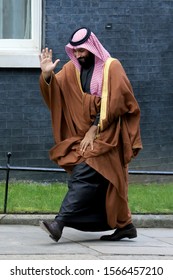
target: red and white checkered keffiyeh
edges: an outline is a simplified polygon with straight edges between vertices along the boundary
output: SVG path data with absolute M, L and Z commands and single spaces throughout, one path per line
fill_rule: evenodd
M 81 66 L 76 58 L 75 58 L 73 50 L 76 48 L 83 48 L 87 50 L 95 55 L 95 64 L 93 73 L 91 81 L 91 94 L 98 96 L 101 96 L 102 92 L 103 73 L 104 65 L 105 61 L 110 57 L 110 55 L 106 49 L 105 49 L 96 36 L 92 31 L 91 34 L 89 38 L 83 43 L 74 47 L 69 42 L 65 47 L 65 49 L 67 54 L 74 64 L 77 69 L 81 70 Z M 73 38 L 73 42 L 77 42 L 84 38 L 87 34 L 87 30 L 85 28 L 81 28 L 83 29 L 79 29 L 74 35 Z

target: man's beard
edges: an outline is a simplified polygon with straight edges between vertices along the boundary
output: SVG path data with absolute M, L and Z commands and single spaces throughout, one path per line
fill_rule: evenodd
M 95 58 L 94 54 L 90 53 L 87 55 L 88 56 L 78 58 L 78 61 L 79 63 L 82 67 L 83 68 L 87 69 L 91 67 L 93 64 L 94 66 L 94 58 Z

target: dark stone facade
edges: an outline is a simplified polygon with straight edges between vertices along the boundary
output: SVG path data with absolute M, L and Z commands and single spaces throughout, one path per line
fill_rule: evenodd
M 144 148 L 137 159 L 130 164 L 130 169 L 147 170 L 173 170 L 173 55 L 173 41 L 172 37 L 173 23 L 173 1 L 161 0 L 130 0 L 110 0 L 106 1 L 92 0 L 48 0 L 43 2 L 43 45 L 53 49 L 54 58 L 61 58 L 57 71 L 68 60 L 64 47 L 73 31 L 77 28 L 83 26 L 89 26 L 112 56 L 120 60 L 132 84 L 136 98 L 140 104 L 141 112 L 141 131 Z M 39 82 L 40 69 L 10 69 L 0 68 L 0 165 L 6 165 L 6 155 L 8 151 L 12 152 L 11 164 L 21 166 L 44 167 L 57 167 L 49 160 L 48 151 L 53 145 L 50 117 L 49 112 L 44 103 L 40 94 Z M 0 170 L 0 180 L 3 176 Z M 31 173 L 26 176 L 31 179 Z

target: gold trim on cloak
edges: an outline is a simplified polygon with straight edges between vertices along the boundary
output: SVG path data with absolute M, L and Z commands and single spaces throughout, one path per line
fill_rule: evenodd
M 75 67 L 76 72 L 76 76 L 77 78 L 78 84 L 82 93 L 83 95 L 84 93 L 84 92 L 81 85 L 80 76 L 80 71 L 76 68 Z
M 111 62 L 117 59 L 111 57 L 107 59 L 105 63 L 103 77 L 103 82 L 102 91 L 101 102 L 100 117 L 100 121 L 98 127 L 99 125 L 99 131 L 102 131 L 103 129 L 103 122 L 106 118 L 107 114 L 107 109 L 108 93 L 108 81 L 109 69 Z

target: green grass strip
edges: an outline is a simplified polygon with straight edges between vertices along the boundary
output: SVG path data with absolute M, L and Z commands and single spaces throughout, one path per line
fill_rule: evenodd
M 67 185 L 60 183 L 45 183 L 22 181 L 13 181 L 9 183 L 9 189 L 7 209 L 7 213 L 57 213 L 60 207 L 62 201 L 66 193 L 67 189 Z M 151 183 L 146 185 L 142 184 L 129 184 L 129 205 L 131 210 L 133 214 L 145 214 L 149 213 L 156 214 L 173 214 L 173 183 L 159 184 L 155 184 Z M 5 186 L 5 182 L 0 182 L 0 213 L 3 213 L 4 204 Z

